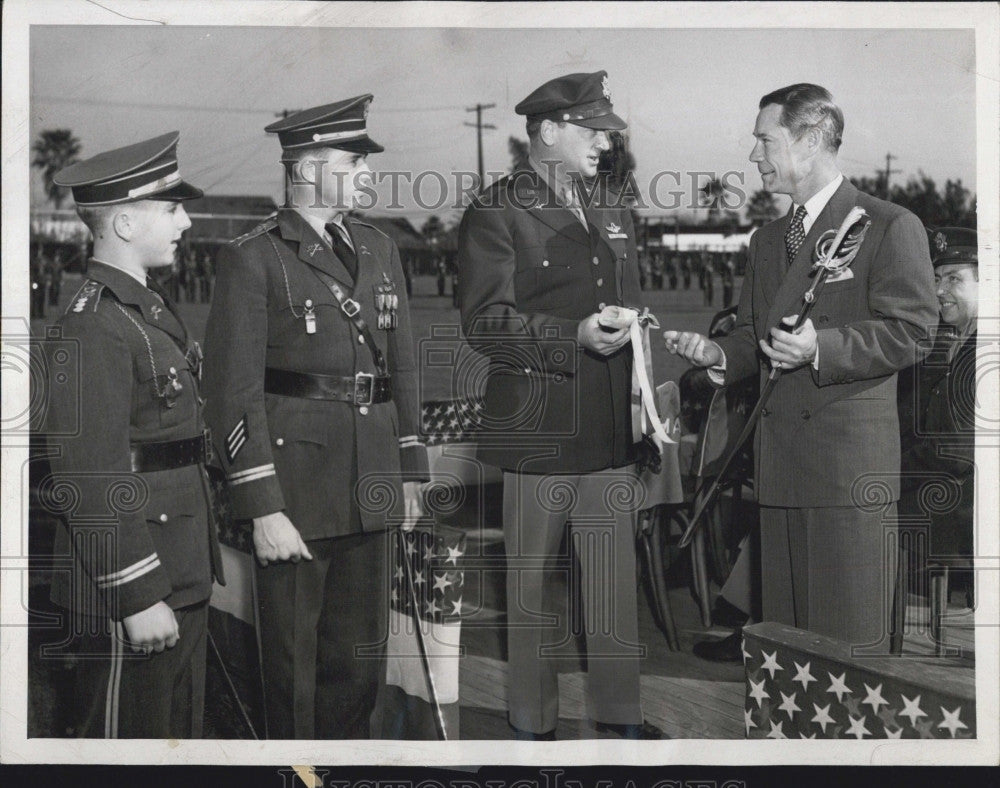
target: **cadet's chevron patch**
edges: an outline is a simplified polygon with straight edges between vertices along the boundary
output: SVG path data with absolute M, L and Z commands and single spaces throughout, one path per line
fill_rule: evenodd
M 227 436 L 225 441 L 227 458 L 230 464 L 234 462 L 239 452 L 247 442 L 248 438 L 248 434 L 247 415 L 245 413 L 232 430 Z

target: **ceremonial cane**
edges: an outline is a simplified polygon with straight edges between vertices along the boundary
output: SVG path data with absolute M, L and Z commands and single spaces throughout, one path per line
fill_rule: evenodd
M 416 638 L 432 704 L 435 712 L 435 724 L 440 740 L 448 740 L 443 714 L 438 698 L 435 681 L 426 648 L 420 624 L 419 605 L 412 575 L 412 568 L 406 554 L 406 546 L 402 530 L 397 528 L 396 532 L 399 542 L 400 560 L 403 565 L 416 629 Z
M 848 214 L 837 231 L 829 230 L 820 237 L 815 248 L 817 260 L 813 267 L 817 272 L 813 283 L 803 297 L 804 304 L 794 325 L 790 327 L 783 323 L 781 329 L 793 333 L 803 325 L 814 305 L 819 292 L 829 275 L 848 267 L 855 258 L 871 222 L 866 212 L 856 205 Z M 767 380 L 760 393 L 758 401 L 721 468 L 704 495 L 704 481 L 694 495 L 694 510 L 688 526 L 679 543 L 680 548 L 687 546 L 701 524 L 702 516 L 712 504 L 728 471 L 745 442 L 753 432 L 761 413 L 783 370 L 775 366 L 771 370 Z

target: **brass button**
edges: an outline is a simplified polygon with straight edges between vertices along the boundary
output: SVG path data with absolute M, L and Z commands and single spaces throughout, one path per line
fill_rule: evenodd
M 365 343 L 365 339 L 364 336 L 359 334 L 358 337 L 358 341 L 360 344 L 364 344 Z
M 600 287 L 601 286 L 603 285 L 603 278 L 598 278 L 596 281 L 596 285 Z
M 599 265 L 599 258 L 596 256 L 595 255 L 592 259 L 592 263 L 595 265 Z
M 280 447 L 284 445 L 284 440 L 280 437 L 276 439 L 275 444 Z
M 159 516 L 159 520 L 164 523 L 168 521 L 168 515 L 165 513 L 163 513 Z
M 763 408 L 761 412 L 762 416 L 766 417 L 771 415 L 771 411 L 767 408 Z
M 602 311 L 606 308 L 606 304 L 604 302 L 600 302 L 598 306 L 598 311 Z
M 368 406 L 361 406 L 358 410 L 361 415 L 366 415 L 370 412 Z
M 548 260 L 544 260 L 542 263 L 543 268 L 544 267 L 548 267 L 549 266 L 549 262 Z

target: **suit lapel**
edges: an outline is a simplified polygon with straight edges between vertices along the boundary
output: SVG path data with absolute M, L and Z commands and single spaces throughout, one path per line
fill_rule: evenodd
M 278 211 L 278 226 L 283 240 L 297 243 L 299 260 L 312 267 L 329 275 L 349 289 L 353 288 L 355 283 L 347 269 L 330 247 L 302 217 L 294 210 L 283 208 Z
M 574 213 L 560 204 L 555 194 L 540 176 L 532 170 L 519 172 L 512 176 L 512 181 L 515 204 L 525 207 L 528 215 L 546 225 L 556 232 L 573 241 L 588 246 L 590 241 L 588 232 L 582 225 Z
M 768 315 L 768 327 L 775 325 L 785 315 L 797 314 L 802 307 L 802 297 L 812 284 L 812 273 L 816 243 L 825 232 L 837 229 L 855 203 L 857 191 L 845 178 L 841 185 L 829 200 L 813 223 L 803 243 L 787 271 L 777 291 L 771 308 Z M 784 234 L 792 217 L 790 211 L 777 239 L 783 265 L 787 260 L 784 242 Z

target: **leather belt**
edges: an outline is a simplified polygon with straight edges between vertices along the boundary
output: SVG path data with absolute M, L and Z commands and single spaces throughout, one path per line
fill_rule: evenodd
M 265 371 L 264 392 L 277 395 L 308 399 L 343 401 L 362 406 L 387 402 L 392 399 L 391 376 L 360 372 L 353 376 L 338 376 L 303 373 L 266 367 Z
M 130 445 L 131 472 L 142 473 L 169 470 L 196 464 L 207 464 L 211 458 L 211 442 L 207 430 L 204 434 L 191 438 L 161 442 L 134 443 Z

